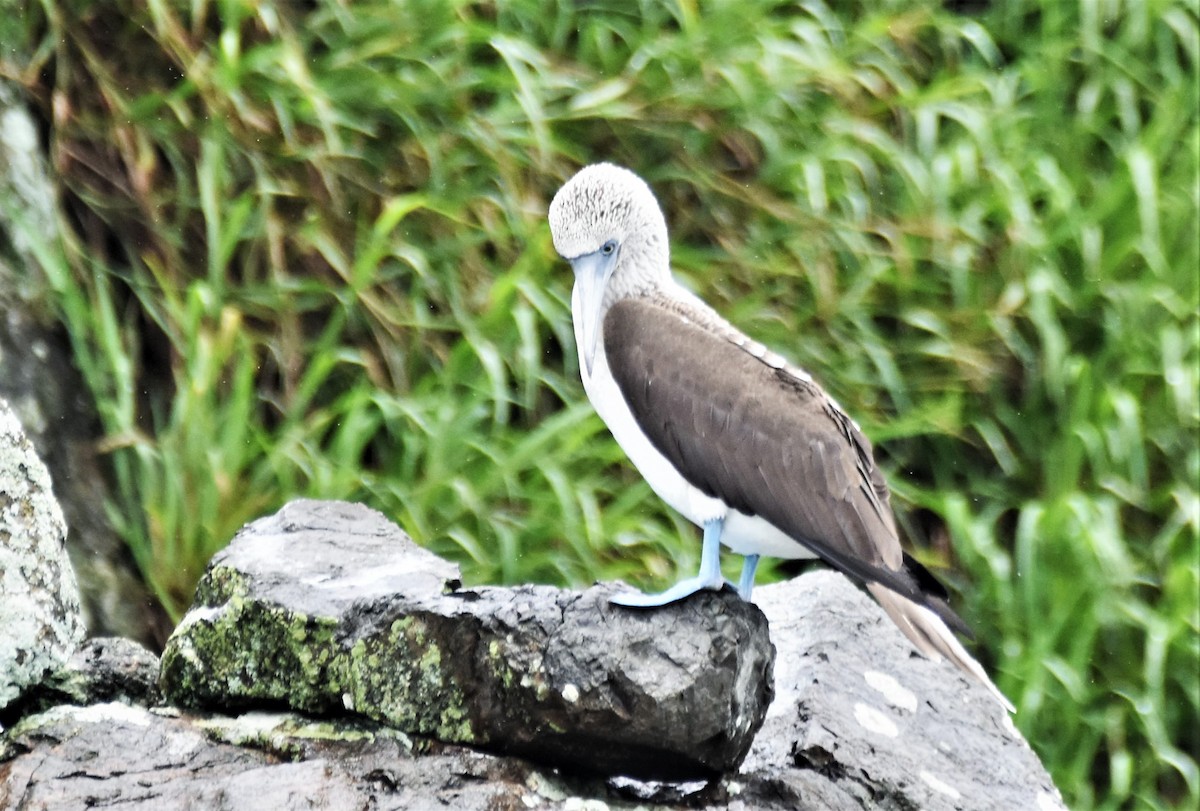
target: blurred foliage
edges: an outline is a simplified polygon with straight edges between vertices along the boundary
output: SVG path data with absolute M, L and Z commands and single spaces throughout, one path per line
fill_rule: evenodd
M 1195 808 L 1200 801 L 1200 607 L 1200 360 L 1198 211 L 1197 12 L 1188 2 L 774 2 L 309 2 L 45 0 L 5 19 L 0 74 L 22 83 L 44 116 L 70 239 L 38 247 L 55 301 L 101 413 L 119 499 L 111 511 L 163 605 L 179 617 L 208 558 L 245 522 L 298 495 L 364 500 L 392 516 L 423 544 L 460 562 L 471 581 L 581 583 L 614 576 L 658 586 L 697 565 L 697 534 L 652 497 L 591 411 L 578 384 L 567 303 L 571 274 L 552 252 L 543 216 L 550 195 L 581 164 L 606 158 L 635 168 L 653 185 L 669 216 L 678 273 L 737 324 L 816 373 L 876 442 L 905 535 L 929 564 L 946 564 L 996 680 L 1021 709 L 1016 722 L 1049 766 L 1072 808 Z

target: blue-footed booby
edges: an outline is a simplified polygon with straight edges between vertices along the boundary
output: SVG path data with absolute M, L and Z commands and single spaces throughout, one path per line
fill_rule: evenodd
M 1011 712 L 1013 708 L 954 635 L 971 631 L 949 606 L 946 591 L 930 573 L 901 548 L 884 479 L 874 462 L 871 444 L 857 426 L 810 375 L 736 329 L 671 276 L 666 221 L 650 188 L 634 172 L 604 162 L 583 168 L 556 193 L 548 213 L 555 250 L 571 264 L 575 276 L 571 304 L 582 382 L 590 401 L 624 451 L 658 496 L 703 530 L 700 572 L 658 595 L 621 594 L 612 601 L 626 606 L 653 607 L 681 599 L 699 590 L 724 588 L 719 559 L 722 544 L 745 558 L 737 591 L 749 600 L 760 554 L 790 559 L 818 557 L 865 584 L 902 632 L 929 658 L 947 658 L 986 686 Z

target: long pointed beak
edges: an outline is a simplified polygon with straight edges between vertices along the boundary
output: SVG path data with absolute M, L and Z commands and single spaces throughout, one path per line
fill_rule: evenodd
M 601 310 L 607 283 L 616 265 L 616 253 L 605 255 L 598 251 L 569 260 L 575 274 L 573 293 L 574 317 L 583 321 L 576 328 L 576 336 L 579 341 L 587 373 L 590 378 L 600 334 Z

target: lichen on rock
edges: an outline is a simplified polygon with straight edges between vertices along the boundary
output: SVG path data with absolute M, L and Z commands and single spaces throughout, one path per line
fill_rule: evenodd
M 66 664 L 83 639 L 84 631 L 78 587 L 65 549 L 66 527 L 61 509 L 53 497 L 49 474 L 32 447 L 7 403 L 0 399 L 0 711 L 11 704 L 26 691 Z
M 712 777 L 737 767 L 748 748 L 770 702 L 772 651 L 762 613 L 730 594 L 710 592 L 652 613 L 610 606 L 612 585 L 579 592 L 543 586 L 461 588 L 458 568 L 418 547 L 401 530 L 365 506 L 299 500 L 276 515 L 249 525 L 214 559 L 198 587 L 195 605 L 171 638 L 163 655 L 161 685 L 168 699 L 182 706 L 222 710 L 280 706 L 317 714 L 348 711 L 413 734 L 515 754 L 576 771 L 670 779 Z

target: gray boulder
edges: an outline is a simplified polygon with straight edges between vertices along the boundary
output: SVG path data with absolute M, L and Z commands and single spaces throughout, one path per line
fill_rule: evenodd
M 873 600 L 838 573 L 819 571 L 756 590 L 755 601 L 768 617 L 777 653 L 775 672 L 776 699 L 742 769 L 753 796 L 781 798 L 801 809 L 919 808 L 934 811 L 955 809 L 1052 811 L 1066 808 L 1053 782 L 1008 715 L 981 684 L 967 678 L 949 662 L 934 662 L 917 653 Z
M 735 769 L 747 752 L 770 702 L 772 651 L 763 614 L 731 593 L 711 593 L 653 612 L 614 607 L 607 602 L 615 586 L 596 586 L 581 593 L 544 586 L 461 588 L 457 568 L 422 549 L 378 513 L 354 504 L 300 501 L 246 527 L 210 565 L 197 590 L 195 603 L 168 643 L 162 659 L 161 685 L 166 699 L 180 706 L 224 711 L 279 706 L 315 714 L 353 713 L 412 733 L 521 756 L 569 770 L 661 780 L 709 778 Z
M 0 400 L 0 713 L 32 687 L 64 666 L 85 636 L 78 589 L 65 547 L 66 528 L 63 516 L 53 496 L 49 475 L 5 401 Z

